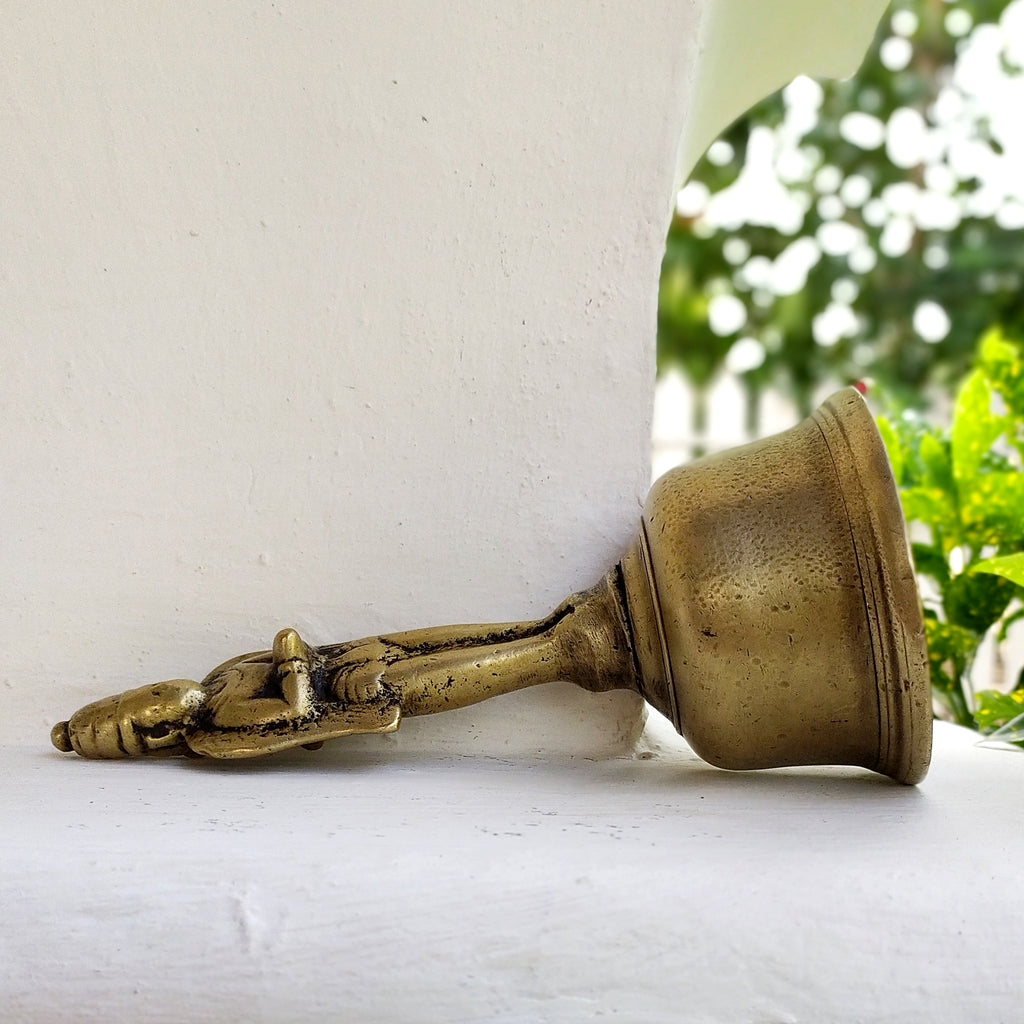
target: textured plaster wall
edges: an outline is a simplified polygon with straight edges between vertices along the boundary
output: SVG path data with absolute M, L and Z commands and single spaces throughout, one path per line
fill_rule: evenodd
M 4 496 L 0 565 L 3 728 L 40 735 L 85 700 L 154 679 L 201 675 L 228 655 L 267 646 L 277 627 L 293 623 L 314 643 L 447 621 L 501 620 L 543 614 L 570 591 L 591 584 L 630 540 L 648 479 L 657 275 L 679 162 L 741 106 L 734 89 L 706 94 L 740 60 L 750 102 L 785 73 L 850 68 L 881 5 L 652 0 L 644 4 L 557 3 L 181 3 L 136 7 L 47 1 L 7 6 L 0 86 L 0 180 L 4 181 L 0 257 L 0 491 Z M 521 736 L 528 747 L 629 738 L 639 718 L 634 701 L 555 690 L 468 712 L 441 728 L 488 748 Z M 822 35 L 785 41 L 809 10 Z M 568 709 L 570 727 L 553 727 L 553 708 Z M 771 65 L 764 81 L 749 72 L 762 56 Z

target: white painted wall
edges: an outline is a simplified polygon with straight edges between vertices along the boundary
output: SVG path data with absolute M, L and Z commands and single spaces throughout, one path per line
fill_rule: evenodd
M 652 2 L 640 30 L 633 10 L 570 2 L 553 14 L 534 4 L 163 4 L 127 16 L 123 5 L 32 4 L 8 20 L 0 172 L 5 188 L 2 406 L 4 522 L 0 647 L 38 652 L 32 679 L 10 661 L 3 670 L 9 702 L 36 732 L 86 699 L 153 679 L 204 672 L 231 654 L 266 646 L 281 624 L 296 624 L 313 643 L 448 621 L 488 621 L 544 614 L 572 589 L 592 584 L 629 538 L 646 483 L 654 287 L 699 11 L 687 3 Z M 602 728 L 637 704 L 582 696 Z
M 314 643 L 447 621 L 488 621 L 542 615 L 570 591 L 592 583 L 630 540 L 648 480 L 656 283 L 680 150 L 717 118 L 713 98 L 695 104 L 693 81 L 723 60 L 722 4 L 653 0 L 645 4 L 540 3 L 177 3 L 128 11 L 119 3 L 76 5 L 50 0 L 7 10 L 0 115 L 0 179 L 4 182 L 0 320 L 0 492 L 5 495 L 0 571 L 0 649 L 33 653 L 30 672 L 21 658 L 6 658 L 0 676 L 9 709 L 2 728 L 38 734 L 86 700 L 154 679 L 203 673 L 229 655 L 266 646 L 279 626 L 293 623 Z M 522 710 L 530 747 L 630 733 L 639 708 L 621 695 L 597 698 L 570 690 L 463 713 L 454 725 L 428 725 L 491 745 L 511 742 L 505 718 Z M 787 0 L 742 26 L 725 19 L 736 58 L 756 64 L 765 25 L 774 39 L 770 77 L 802 70 L 807 40 L 779 51 L 795 11 L 816 6 Z M 836 31 L 815 45 L 814 70 L 844 69 L 864 45 L 879 2 L 860 3 L 853 37 L 847 5 L 831 4 Z M 567 708 L 577 725 L 545 734 L 555 708 Z M 750 102 L 764 82 L 747 75 Z M 721 110 L 738 113 L 733 89 Z

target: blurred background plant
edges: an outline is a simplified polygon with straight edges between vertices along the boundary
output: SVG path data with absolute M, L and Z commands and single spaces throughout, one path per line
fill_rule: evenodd
M 1024 615 L 1024 475 L 1024 355 L 1020 346 L 1007 340 L 996 327 L 982 339 L 974 369 L 958 389 L 950 428 L 936 427 L 912 412 L 879 420 L 911 532 L 912 550 L 923 599 L 933 692 L 948 716 L 959 724 L 991 732 L 1008 725 L 1024 712 L 1024 669 L 1010 679 L 994 680 L 1002 686 L 973 693 L 971 670 L 985 635 L 994 630 L 996 642 L 1004 640 L 1010 627 Z
M 882 423 L 914 538 L 914 554 L 925 601 L 936 705 L 944 717 L 991 732 L 1024 714 L 1024 675 L 1004 668 L 998 645 L 1021 615 L 1024 592 L 1024 236 L 1024 0 L 894 0 L 857 75 L 844 82 L 797 80 L 747 113 L 711 146 L 678 196 L 661 273 L 658 318 L 659 397 L 655 409 L 655 475 L 682 459 L 789 426 L 830 390 L 856 381 L 889 416 Z M 982 659 L 977 652 L 986 634 L 997 643 L 995 656 Z M 730 388 L 732 401 L 725 414 L 709 402 Z M 690 423 L 664 425 L 684 412 Z
M 993 323 L 1019 334 L 1024 322 L 1024 0 L 894 0 L 859 73 L 845 82 L 798 80 L 752 109 L 712 145 L 679 195 L 668 236 L 660 286 L 658 324 L 659 371 L 681 370 L 693 389 L 693 433 L 698 439 L 706 430 L 708 390 L 723 371 L 736 376 L 743 386 L 746 431 L 759 432 L 762 394 L 769 388 L 787 394 L 802 415 L 810 411 L 820 381 L 844 383 L 873 377 L 899 405 L 923 406 L 965 374 L 980 335 Z

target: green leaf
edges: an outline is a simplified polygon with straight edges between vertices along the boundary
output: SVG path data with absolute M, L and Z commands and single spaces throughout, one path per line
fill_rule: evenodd
M 952 496 L 941 488 L 931 487 L 914 487 L 905 489 L 900 493 L 905 517 L 908 522 L 918 521 L 926 524 L 935 533 L 948 534 L 957 528 L 958 518 Z
M 1024 713 L 1024 690 L 1015 690 L 1010 693 L 1003 693 L 993 690 L 984 690 L 976 693 L 976 706 L 974 717 L 978 729 L 984 733 L 991 733 L 1005 726 L 1015 718 Z
M 979 365 L 987 372 L 996 370 L 1002 367 L 1012 367 L 1021 357 L 1015 345 L 1005 339 L 1000 327 L 996 326 L 989 329 L 983 336 L 979 344 Z
M 1000 623 L 996 636 L 996 642 L 1000 644 L 1004 643 L 1008 637 L 1010 628 L 1016 623 L 1024 618 L 1024 607 L 1019 607 L 1002 619 Z M 1022 666 L 1017 685 L 1019 687 L 1024 685 L 1024 666 Z
M 958 690 L 962 679 L 972 661 L 981 640 L 980 636 L 967 628 L 933 618 L 926 618 L 925 623 L 929 659 L 933 685 L 947 691 Z
M 919 454 L 924 471 L 926 483 L 933 487 L 946 491 L 954 491 L 954 481 L 949 446 L 930 433 L 926 433 L 921 439 L 919 450 Z
M 989 384 L 981 370 L 971 373 L 958 393 L 954 411 L 951 440 L 953 476 L 961 491 L 972 483 L 984 458 L 1004 429 L 1004 419 L 992 411 L 992 392 Z
M 941 585 L 945 584 L 950 578 L 949 562 L 943 552 L 933 545 L 917 542 L 913 542 L 911 548 L 915 567 L 918 574 L 929 576 Z
M 894 478 L 897 484 L 902 483 L 904 464 L 903 447 L 899 437 L 892 423 L 888 418 L 883 416 L 877 419 L 877 425 L 887 451 Z
M 969 532 L 971 544 L 976 548 L 986 545 L 996 545 L 1005 546 L 1024 541 L 1024 473 L 1009 471 L 982 474 L 974 478 L 961 496 L 960 519 Z
M 1005 400 L 1008 406 L 1018 419 L 1024 416 L 1024 355 L 1019 346 L 1008 341 L 1000 328 L 996 327 L 989 330 L 981 340 L 978 365 L 993 387 Z
M 1013 583 L 996 575 L 964 573 L 950 580 L 942 589 L 943 604 L 948 622 L 965 627 L 979 634 L 983 634 L 998 621 L 1017 592 Z
M 964 690 L 968 670 L 973 660 L 981 637 L 968 629 L 932 618 L 925 618 L 929 664 L 933 694 L 947 707 L 953 718 L 959 724 L 972 727 L 974 722 Z
M 995 557 L 983 561 L 972 567 L 971 572 L 996 575 L 1012 582 L 1018 586 L 1024 587 L 1024 552 Z

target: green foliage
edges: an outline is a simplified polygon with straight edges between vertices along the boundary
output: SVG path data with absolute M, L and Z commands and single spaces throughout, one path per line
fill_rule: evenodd
M 1019 587 L 1024 588 L 1024 552 L 995 558 L 987 559 L 975 566 L 974 572 L 990 573 L 1004 578 Z
M 1024 725 L 1021 720 L 1024 715 L 1024 689 L 1018 688 L 1008 694 L 992 690 L 980 692 L 977 696 L 978 702 L 974 717 L 978 728 L 985 734 L 1001 731 L 1001 738 L 1024 748 Z
M 1003 193 L 982 168 L 998 168 L 1001 182 L 1021 179 L 1007 164 L 1006 130 L 956 68 L 979 32 L 1002 19 L 1009 0 L 895 0 L 860 71 L 850 80 L 817 84 L 804 79 L 758 105 L 728 129 L 695 169 L 670 226 L 662 274 L 658 320 L 659 368 L 680 367 L 701 391 L 727 363 L 740 372 L 752 396 L 769 385 L 788 391 L 806 413 L 817 381 L 875 379 L 904 405 L 923 404 L 926 386 L 950 387 L 967 372 L 977 339 L 995 322 L 1018 335 L 1024 331 L 1024 214 L 1012 187 Z M 735 203 L 754 171 L 770 178 L 773 190 L 759 202 Z M 1006 401 L 1024 404 L 1024 378 L 1006 365 Z M 1014 54 L 1008 49 L 985 58 L 999 74 L 1015 75 Z M 723 321 L 712 314 L 725 299 L 731 314 Z M 958 455 L 962 471 L 970 473 L 971 453 Z M 976 386 L 962 400 L 976 403 L 981 396 Z M 988 451 L 984 434 L 971 441 Z
M 976 708 L 967 678 L 979 643 L 993 626 L 1003 630 L 1019 614 L 1012 609 L 1014 600 L 1024 597 L 1024 407 L 1024 354 L 1021 347 L 992 329 L 981 342 L 975 367 L 957 393 L 951 428 L 947 431 L 927 425 L 914 412 L 880 422 L 914 540 L 912 551 L 918 575 L 931 583 L 925 594 L 926 620 L 933 688 L 953 719 L 961 724 L 988 729 L 1010 705 L 992 690 L 979 694 Z

